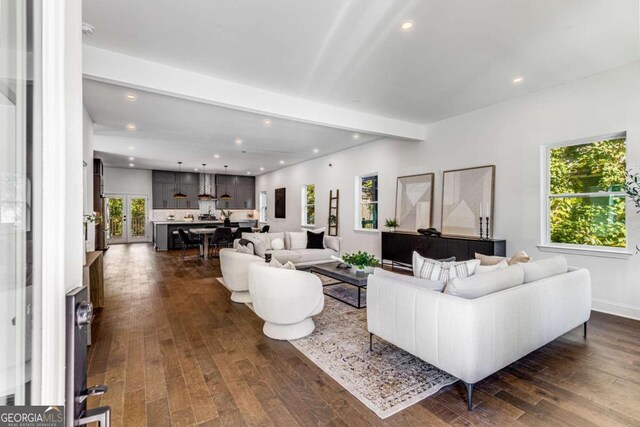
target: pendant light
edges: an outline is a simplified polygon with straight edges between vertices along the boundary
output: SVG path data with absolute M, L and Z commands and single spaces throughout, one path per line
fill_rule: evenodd
M 173 198 L 182 199 L 187 198 L 187 195 L 186 195 L 180 191 L 181 189 L 180 180 L 181 182 L 181 168 L 182 162 L 178 162 L 179 166 L 179 173 L 180 175 L 178 177 L 178 192 L 174 194 L 173 193 Z
M 202 164 L 203 168 L 204 180 L 203 191 L 202 193 L 198 195 L 198 199 L 202 201 L 205 201 L 213 199 L 212 198 L 211 194 L 207 193 L 206 188 L 206 177 L 207 179 L 206 172 L 206 164 Z
M 230 200 L 233 198 L 227 192 L 227 184 L 225 184 L 225 193 L 218 198 L 221 200 Z M 227 175 L 227 171 L 228 165 L 225 165 L 225 176 Z

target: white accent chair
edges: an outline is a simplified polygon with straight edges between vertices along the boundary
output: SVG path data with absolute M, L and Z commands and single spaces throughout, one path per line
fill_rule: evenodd
M 232 292 L 231 297 L 231 301 L 238 303 L 247 303 L 252 302 L 249 292 L 248 273 L 248 268 L 251 263 L 264 263 L 263 259 L 257 256 L 238 252 L 234 249 L 225 248 L 220 250 L 219 254 L 222 273 L 224 281 L 224 285 Z
M 311 317 L 320 313 L 324 306 L 324 297 L 321 280 L 313 274 L 303 271 L 272 267 L 264 263 L 251 263 L 249 267 L 249 289 L 255 313 L 265 321 L 263 331 L 266 336 L 278 340 L 291 340 L 301 338 L 310 334 L 314 331 L 315 325 Z

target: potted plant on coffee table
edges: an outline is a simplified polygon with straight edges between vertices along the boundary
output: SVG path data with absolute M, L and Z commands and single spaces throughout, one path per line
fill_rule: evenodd
M 374 255 L 361 251 L 359 251 L 351 254 L 345 253 L 342 257 L 343 262 L 351 266 L 353 272 L 357 274 L 372 273 L 375 266 L 379 265 L 379 261 L 375 257 Z

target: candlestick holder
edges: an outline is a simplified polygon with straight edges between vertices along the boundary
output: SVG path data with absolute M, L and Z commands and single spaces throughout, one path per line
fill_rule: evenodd
M 483 218 L 481 215 L 479 218 L 479 233 L 481 241 L 483 238 L 484 240 L 483 231 Z
M 486 217 L 486 239 L 488 240 L 490 239 L 489 218 L 490 217 Z

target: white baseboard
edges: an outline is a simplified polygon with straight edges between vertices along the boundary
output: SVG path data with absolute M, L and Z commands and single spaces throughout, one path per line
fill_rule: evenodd
M 597 298 L 592 298 L 592 310 L 605 313 L 636 320 L 640 320 L 640 307 L 630 305 L 601 299 Z

